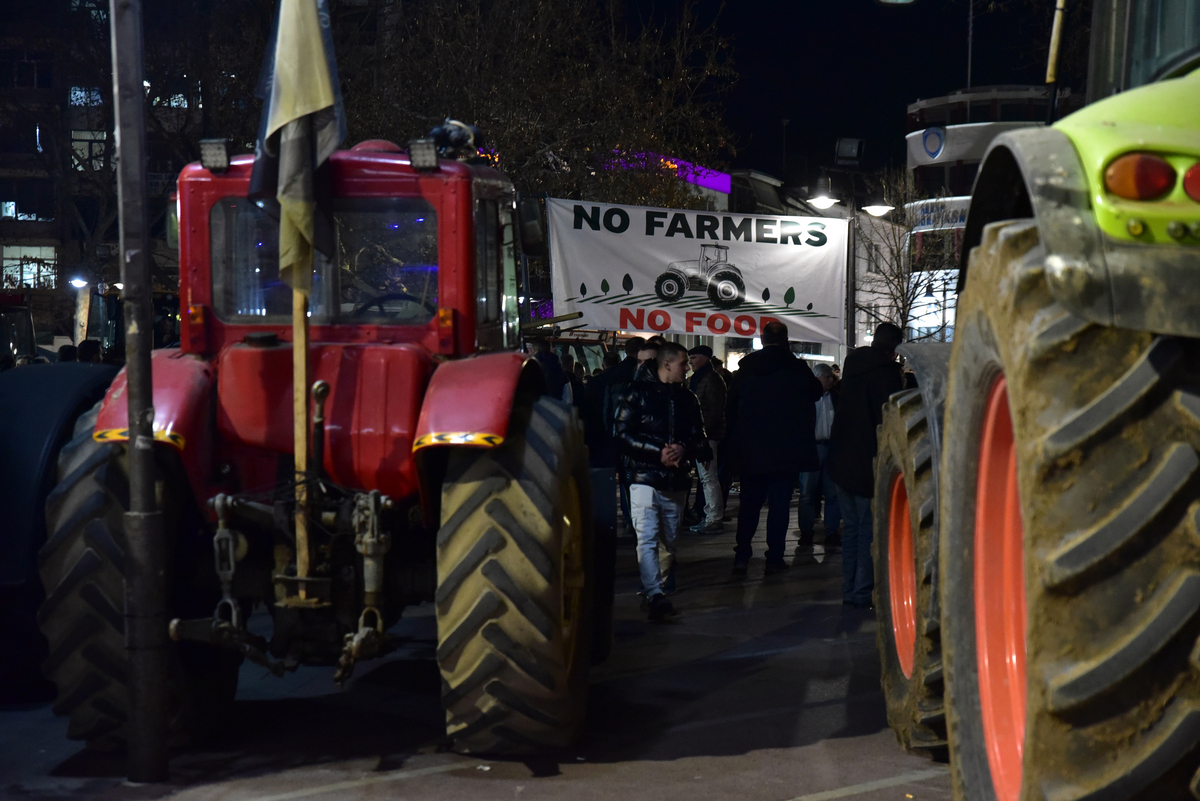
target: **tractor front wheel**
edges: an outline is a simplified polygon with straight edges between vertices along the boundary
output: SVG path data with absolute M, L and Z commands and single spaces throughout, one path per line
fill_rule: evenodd
M 902 747 L 944 762 L 947 752 L 943 698 L 940 624 L 934 579 L 937 550 L 935 476 L 937 455 L 932 444 L 930 414 L 920 390 L 911 390 L 893 395 L 883 407 L 883 422 L 880 426 L 874 509 L 875 604 L 879 620 L 877 639 L 889 723 Z
M 680 276 L 672 272 L 668 272 L 660 275 L 656 281 L 655 292 L 660 299 L 669 302 L 680 300 L 684 297 L 687 287 L 687 281 Z
M 69 719 L 68 736 L 98 750 L 119 750 L 126 742 L 125 725 L 130 703 L 124 625 L 127 558 L 124 515 L 130 503 L 125 445 L 95 442 L 92 434 L 100 404 L 78 420 L 71 440 L 61 449 L 58 465 L 59 483 L 48 497 L 46 512 L 48 539 L 38 558 L 46 597 L 37 619 L 49 643 L 49 655 L 42 668 L 59 690 L 52 711 Z M 163 453 L 159 463 L 159 503 L 164 512 L 164 530 L 168 536 L 169 614 L 187 617 L 210 615 L 218 596 L 209 538 L 203 536 L 203 528 L 177 459 Z M 169 734 L 172 745 L 181 745 L 215 732 L 236 693 L 240 655 L 193 643 L 171 645 L 169 686 L 171 715 Z
M 990 224 L 971 256 L 967 287 L 959 301 L 948 387 L 941 480 L 940 577 L 948 730 L 955 798 L 981 801 L 1183 799 L 1200 792 L 1200 612 L 1200 502 L 1200 349 L 1195 341 L 1098 325 L 1070 314 L 1050 293 L 1038 228 L 1031 219 Z
M 514 411 L 505 443 L 493 450 L 458 449 L 451 452 L 442 497 L 442 525 L 437 537 L 438 588 L 435 599 L 438 623 L 438 650 L 448 734 L 462 753 L 531 754 L 565 747 L 573 741 L 585 714 L 593 606 L 590 483 L 581 426 L 570 405 L 544 397 Z

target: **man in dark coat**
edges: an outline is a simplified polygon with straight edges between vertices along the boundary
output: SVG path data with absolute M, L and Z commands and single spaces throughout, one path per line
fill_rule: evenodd
M 873 537 L 871 501 L 874 494 L 874 459 L 877 453 L 877 427 L 882 423 L 882 407 L 890 395 L 903 389 L 903 378 L 895 358 L 895 349 L 902 341 L 902 331 L 892 323 L 882 323 L 877 327 L 870 346 L 852 350 L 845 360 L 830 440 L 829 471 L 838 491 L 839 506 L 843 519 L 843 604 L 862 608 L 870 608 L 874 579 L 871 546 Z
M 658 359 L 645 362 L 617 408 L 615 434 L 622 456 L 623 481 L 630 486 L 631 518 L 637 537 L 637 555 L 641 580 L 651 620 L 659 620 L 675 612 L 663 592 L 663 579 L 672 567 L 676 539 L 690 482 L 690 464 L 692 460 L 708 462 L 713 456 L 704 430 L 698 400 L 683 384 L 687 368 L 687 351 L 677 343 L 665 343 L 659 347 Z
M 699 345 L 688 351 L 689 359 L 693 372 L 688 385 L 699 401 L 704 424 L 714 456 L 707 467 L 702 464 L 698 466 L 698 487 L 695 510 L 704 516 L 690 530 L 708 534 L 720 533 L 723 529 L 724 503 L 718 477 L 720 456 L 718 442 L 724 438 L 727 394 L 727 387 L 724 380 L 711 363 L 713 352 L 708 345 Z
M 733 572 L 744 576 L 752 553 L 751 542 L 757 529 L 760 512 L 764 502 L 768 502 L 766 572 L 783 572 L 788 566 L 784 560 L 790 501 L 798 473 L 819 469 L 819 463 L 814 436 L 815 420 L 815 403 L 823 393 L 822 386 L 805 361 L 793 355 L 788 345 L 788 329 L 781 321 L 771 321 L 762 330 L 762 350 L 750 353 L 740 361 L 729 396 L 729 429 L 727 450 L 734 474 L 740 476 L 742 489 Z
M 645 340 L 640 337 L 632 337 L 624 343 L 625 358 L 592 379 L 585 388 L 585 398 L 582 414 L 585 427 L 585 437 L 589 450 L 590 467 L 616 467 L 617 456 L 613 435 L 613 427 L 617 400 L 631 381 L 638 366 L 637 354 Z

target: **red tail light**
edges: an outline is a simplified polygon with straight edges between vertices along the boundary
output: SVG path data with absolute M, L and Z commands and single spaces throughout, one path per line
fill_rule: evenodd
M 1105 172 L 1105 185 L 1107 190 L 1118 197 L 1131 200 L 1152 200 L 1160 197 L 1171 190 L 1176 180 L 1176 171 L 1167 161 L 1156 155 L 1141 153 L 1131 153 L 1118 158 L 1109 165 Z
M 1183 188 L 1187 195 L 1194 201 L 1200 202 L 1200 161 L 1191 167 L 1185 174 L 1183 181 Z

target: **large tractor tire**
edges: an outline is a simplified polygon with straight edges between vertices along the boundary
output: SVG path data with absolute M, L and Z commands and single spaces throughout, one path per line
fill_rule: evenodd
M 1200 436 L 1200 346 L 1197 342 L 1092 324 L 1069 314 L 1048 292 L 1044 255 L 1033 220 L 992 223 L 972 255 L 967 287 L 959 302 L 947 398 L 940 517 L 941 592 L 948 731 L 956 798 L 1004 801 L 1105 801 L 1196 798 L 1200 785 L 1200 547 L 1198 483 Z
M 439 631 L 437 657 L 442 675 L 448 734 L 462 753 L 527 754 L 551 751 L 571 744 L 585 714 L 593 600 L 590 482 L 581 426 L 569 405 L 544 397 L 515 410 L 506 441 L 496 450 L 452 450 L 442 496 L 442 525 L 437 538 L 438 586 L 436 604 Z
M 943 762 L 947 756 L 942 674 L 940 619 L 935 584 L 937 549 L 935 518 L 937 455 L 931 433 L 933 424 L 921 390 L 909 390 L 892 396 L 884 407 L 876 466 L 873 555 L 876 574 L 874 600 L 878 618 L 877 639 L 889 723 L 902 747 Z
M 36 613 L 44 598 L 36 557 L 46 538 L 45 500 L 57 481 L 56 465 L 59 451 L 71 437 L 75 421 L 103 395 L 117 369 L 99 365 L 63 364 L 36 366 L 30 370 L 9 370 L 0 375 L 0 420 L 6 421 L 4 436 L 0 438 L 0 464 L 8 466 L 0 485 L 0 506 L 4 511 L 4 525 L 0 529 L 0 652 L 0 700 L 16 702 L 46 701 L 54 696 L 54 686 L 42 676 L 41 665 L 47 654 L 47 644 L 37 625 Z
M 100 404 L 79 419 L 72 438 L 61 450 L 58 465 L 59 482 L 46 501 L 48 539 L 38 558 L 46 597 L 37 617 L 50 646 L 43 670 L 59 689 L 53 712 L 69 718 L 68 736 L 98 750 L 119 750 L 125 746 L 129 691 L 124 629 L 126 549 L 124 517 L 130 503 L 125 445 L 95 442 L 92 434 Z M 172 454 L 158 451 L 159 499 L 168 541 L 168 611 L 171 616 L 194 617 L 210 615 L 219 596 L 212 560 L 211 538 L 204 535 L 200 518 L 179 464 Z M 216 731 L 236 692 L 240 655 L 193 643 L 171 644 L 169 737 L 173 746 L 204 738 Z

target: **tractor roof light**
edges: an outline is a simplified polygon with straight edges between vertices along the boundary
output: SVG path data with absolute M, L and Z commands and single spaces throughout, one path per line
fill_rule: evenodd
M 1164 159 L 1157 155 L 1145 153 L 1129 153 L 1114 160 L 1105 170 L 1104 181 L 1106 189 L 1114 195 L 1129 200 L 1154 200 L 1166 194 L 1174 187 L 1177 175 L 1174 167 Z
M 1200 161 L 1187 170 L 1183 179 L 1183 187 L 1186 194 L 1194 201 L 1200 202 Z
M 438 154 L 435 140 L 431 138 L 417 138 L 409 141 L 409 156 L 412 167 L 419 171 L 432 171 L 438 169 Z
M 209 138 L 199 140 L 201 166 L 213 173 L 222 173 L 228 170 L 230 165 L 230 157 L 229 152 L 230 140 L 226 138 Z
M 70 281 L 71 286 L 77 289 L 81 289 L 88 286 L 88 281 L 82 278 L 76 277 Z

